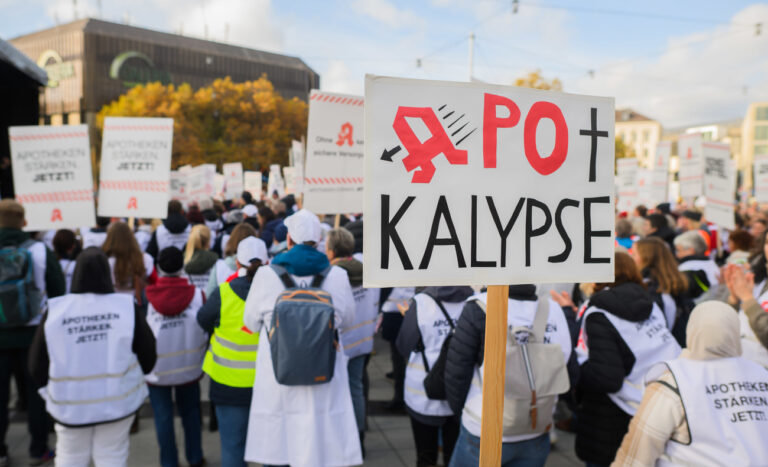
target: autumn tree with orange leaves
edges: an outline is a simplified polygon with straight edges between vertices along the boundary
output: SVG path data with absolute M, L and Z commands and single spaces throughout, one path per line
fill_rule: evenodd
M 300 139 L 306 133 L 308 110 L 307 104 L 296 98 L 288 100 L 279 95 L 266 77 L 250 82 L 234 83 L 227 77 L 195 91 L 187 84 L 180 85 L 153 83 L 133 87 L 116 101 L 104 106 L 96 118 L 100 138 L 105 116 L 140 117 L 166 117 L 174 119 L 172 167 L 213 163 L 220 167 L 224 162 L 242 162 L 245 170 L 265 169 L 271 164 L 287 165 L 289 148 L 293 139 Z

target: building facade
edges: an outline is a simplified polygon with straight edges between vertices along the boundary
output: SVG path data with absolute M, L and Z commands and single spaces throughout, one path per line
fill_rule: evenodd
M 748 108 L 741 127 L 741 153 L 737 161 L 738 168 L 744 173 L 744 178 L 745 186 L 749 188 L 753 187 L 753 177 L 752 177 L 754 158 L 759 155 L 768 155 L 768 102 L 754 102 Z
M 639 166 L 649 168 L 655 155 L 656 145 L 661 141 L 662 131 L 662 127 L 660 123 L 638 113 L 631 109 L 617 109 L 615 117 L 615 135 L 631 148 L 638 160 Z
M 156 82 L 179 84 L 188 83 L 195 89 L 208 85 L 218 78 L 230 77 L 234 82 L 251 81 L 265 75 L 283 97 L 307 100 L 310 89 L 319 88 L 319 75 L 298 58 L 261 51 L 92 19 L 84 19 L 12 39 L 11 43 L 48 72 L 48 83 L 41 98 L 41 123 L 56 125 L 86 123 L 93 125 L 97 114 L 103 106 L 116 99 L 137 84 Z

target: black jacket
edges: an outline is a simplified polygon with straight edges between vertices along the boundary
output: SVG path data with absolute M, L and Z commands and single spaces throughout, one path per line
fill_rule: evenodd
M 674 231 L 668 227 L 665 226 L 656 230 L 656 231 L 648 235 L 648 237 L 657 237 L 667 243 L 673 253 L 674 251 L 674 246 L 673 242 L 676 235 Z
M 631 417 L 611 401 L 607 394 L 619 391 L 626 376 L 631 372 L 635 362 L 635 357 L 625 342 L 606 316 L 601 313 L 594 313 L 587 317 L 584 326 L 589 349 L 589 358 L 580 368 L 580 377 L 576 388 L 577 404 L 577 432 L 575 445 L 577 456 L 584 461 L 607 465 L 612 462 L 624 436 L 626 434 Z M 643 287 L 634 283 L 627 283 L 595 293 L 590 299 L 590 306 L 594 306 L 625 320 L 639 323 L 649 318 L 653 305 L 653 299 Z
M 483 363 L 486 313 L 475 303 L 471 301 L 466 304 L 456 325 L 455 333 L 449 348 L 445 374 L 447 399 L 452 410 L 456 414 L 460 414 L 464 406 L 474 374 L 475 366 L 479 366 Z M 519 285 L 509 287 L 509 298 L 514 300 L 527 301 L 533 301 L 537 300 L 535 285 Z M 572 335 L 576 331 L 575 315 L 572 309 L 563 310 Z M 573 384 L 577 376 L 575 361 L 572 353 L 572 361 L 568 363 L 569 376 Z
M 183 215 L 178 213 L 171 213 L 163 222 L 163 224 L 168 231 L 173 234 L 183 233 L 189 225 L 187 218 Z M 156 231 L 154 231 L 146 250 L 149 255 L 156 259 L 158 254 L 159 254 L 157 240 Z

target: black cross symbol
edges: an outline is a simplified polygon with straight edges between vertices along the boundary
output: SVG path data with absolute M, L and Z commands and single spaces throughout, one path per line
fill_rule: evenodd
M 596 178 L 596 165 L 597 143 L 597 137 L 608 137 L 608 131 L 597 131 L 597 108 L 591 108 L 591 129 L 589 130 L 584 129 L 580 130 L 580 135 L 591 136 L 591 145 L 590 168 L 589 181 L 594 182 Z

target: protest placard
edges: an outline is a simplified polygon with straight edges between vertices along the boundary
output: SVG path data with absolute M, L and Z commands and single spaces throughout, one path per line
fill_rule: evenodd
M 679 136 L 678 144 L 679 166 L 680 196 L 685 199 L 691 199 L 702 195 L 703 191 L 702 187 L 704 168 L 702 154 L 702 137 L 700 133 L 692 133 Z
M 652 170 L 650 192 L 649 198 L 650 203 L 647 207 L 654 207 L 659 204 L 667 201 L 668 184 L 669 176 L 669 162 L 671 151 L 671 142 L 665 141 L 657 144 Z
M 242 163 L 238 162 L 230 163 L 223 164 L 222 169 L 224 177 L 224 198 L 228 200 L 235 200 L 240 198 L 244 190 L 243 173 L 243 168 Z
M 295 167 L 297 165 L 303 165 L 305 161 L 304 154 L 304 147 L 301 142 L 296 140 L 292 140 L 291 148 L 289 152 L 290 160 L 290 165 Z
M 755 198 L 758 203 L 768 203 L 768 154 L 764 154 L 760 155 L 755 155 L 754 158 L 753 174 L 754 178 L 754 192 Z
M 99 190 L 98 215 L 106 217 L 126 217 L 165 218 L 167 214 L 167 206 L 170 195 L 170 171 L 173 134 L 173 118 L 146 118 L 106 117 L 104 123 Z
M 610 282 L 613 277 L 614 196 L 614 100 L 609 98 L 552 93 L 515 87 L 424 81 L 368 76 L 366 80 L 365 235 L 366 254 L 365 287 L 421 285 L 496 284 L 551 282 Z
M 296 182 L 295 167 L 283 167 L 283 175 L 285 183 L 285 190 L 286 194 L 296 194 Z
M 638 194 L 637 181 L 638 163 L 636 158 L 623 158 L 617 160 L 617 184 L 618 196 L 617 203 L 618 211 L 631 213 L 638 203 Z
M 701 145 L 705 169 L 704 174 L 704 181 L 706 204 L 704 215 L 706 220 L 724 228 L 732 230 L 735 228 L 734 210 L 735 198 L 735 174 L 730 155 L 730 148 L 729 144 L 706 142 Z
M 188 203 L 187 180 L 187 172 L 177 170 L 175 171 L 171 171 L 170 176 L 170 197 L 181 202 L 184 206 Z
M 244 171 L 244 190 L 250 192 L 254 199 L 257 200 L 261 199 L 262 193 L 262 176 L 261 172 L 253 171 Z
M 355 213 L 362 211 L 363 200 L 362 196 L 363 174 L 363 143 L 364 101 L 362 97 L 349 95 L 325 93 L 313 90 L 310 95 L 307 149 L 303 187 L 304 207 L 315 213 L 330 214 Z
M 281 170 L 279 164 L 274 164 L 270 166 L 270 170 L 268 180 L 268 184 L 267 197 L 272 198 L 276 192 L 278 197 L 282 198 L 285 194 L 285 183 L 281 174 Z
M 652 181 L 653 173 L 651 169 L 639 168 L 637 172 L 637 196 L 636 201 L 638 205 L 642 205 L 646 207 L 655 206 L 656 203 L 651 199 L 652 193 Z
M 79 227 L 95 225 L 95 217 L 92 173 L 88 129 L 87 125 L 75 125 L 73 126 L 21 126 L 9 128 L 12 170 L 16 200 L 24 206 L 27 223 L 25 230 L 32 231 Z
M 216 166 L 212 164 L 203 164 L 193 167 L 188 173 L 188 190 L 190 202 L 196 202 L 204 198 L 212 198 L 215 193 L 215 184 Z

